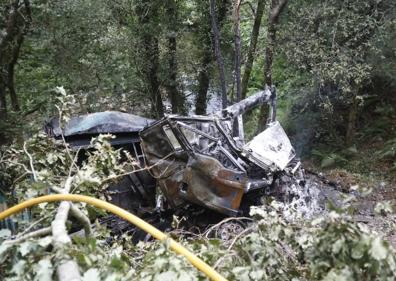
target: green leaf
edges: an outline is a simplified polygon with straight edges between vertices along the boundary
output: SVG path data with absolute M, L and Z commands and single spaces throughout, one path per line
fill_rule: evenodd
M 85 272 L 83 276 L 82 281 L 100 281 L 100 274 L 98 270 L 99 269 L 94 268 L 90 268 L 89 270 Z
M 23 275 L 26 264 L 26 261 L 24 260 L 19 260 L 18 262 L 13 265 L 11 272 L 18 276 L 19 276 Z
M 387 257 L 389 250 L 385 247 L 384 243 L 380 237 L 375 237 L 372 243 L 372 245 L 370 251 L 373 258 L 379 261 L 384 259 Z
M 12 246 L 8 244 L 9 245 L 5 244 L 1 244 L 0 247 L 0 263 L 4 262 L 4 259 L 5 261 L 8 255 L 6 254 L 9 248 L 10 249 Z
M 36 277 L 35 275 L 34 281 L 49 281 L 53 280 L 52 277 L 53 271 L 53 267 L 51 262 L 50 259 L 43 259 L 39 261 L 35 267 Z
M 352 248 L 351 255 L 352 258 L 357 260 L 362 258 L 364 254 L 365 248 L 364 250 L 364 245 L 360 244 L 359 244 L 357 245 L 355 246 L 357 247 Z
M 321 162 L 321 168 L 327 168 L 333 166 L 335 163 L 336 162 L 334 158 L 324 158 Z
M 26 256 L 29 252 L 30 253 L 33 248 L 33 246 L 32 242 L 28 241 L 26 241 L 21 244 L 19 248 L 19 252 L 20 252 L 22 256 Z
M 340 252 L 344 245 L 345 241 L 345 240 L 346 239 L 342 238 L 338 240 L 332 245 L 332 250 L 334 254 L 338 254 Z
M 166 272 L 160 273 L 159 275 L 155 277 L 155 280 L 167 281 L 171 281 L 178 280 L 178 274 L 176 272 L 172 271 L 168 271 Z
M 1 229 L 0 232 L 0 239 L 6 239 L 10 237 L 11 235 L 11 231 L 8 229 Z
M 39 240 L 38 239 L 38 243 L 41 247 L 45 248 L 52 243 L 52 238 L 49 236 L 42 238 Z

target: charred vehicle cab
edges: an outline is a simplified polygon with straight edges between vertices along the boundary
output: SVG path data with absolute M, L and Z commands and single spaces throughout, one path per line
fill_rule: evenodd
M 219 115 L 207 116 L 193 116 L 189 117 L 170 115 L 156 121 L 129 114 L 117 112 L 103 112 L 72 118 L 65 128 L 60 129 L 56 119 L 47 124 L 47 132 L 55 137 L 63 136 L 72 147 L 88 148 L 90 139 L 101 133 L 110 133 L 116 136 L 111 142 L 113 146 L 127 149 L 146 170 L 132 173 L 110 188 L 113 193 L 112 202 L 138 214 L 147 209 L 159 211 L 174 211 L 190 205 L 194 207 L 200 206 L 227 216 L 247 215 L 250 205 L 262 204 L 262 198 L 270 194 L 280 196 L 285 193 L 283 185 L 292 183 L 300 186 L 304 186 L 303 172 L 289 139 L 279 122 L 275 120 L 275 90 L 267 89 L 224 109 Z M 269 103 L 272 109 L 267 128 L 246 144 L 241 134 L 236 134 L 235 121 L 246 111 L 262 103 Z

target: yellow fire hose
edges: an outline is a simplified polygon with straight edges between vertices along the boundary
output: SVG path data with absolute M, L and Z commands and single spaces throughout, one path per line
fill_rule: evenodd
M 83 202 L 108 211 L 126 220 L 150 234 L 155 238 L 161 241 L 167 240 L 170 248 L 177 253 L 182 255 L 193 265 L 211 279 L 215 281 L 227 281 L 227 280 L 207 264 L 180 244 L 167 236 L 167 235 L 138 217 L 127 211 L 117 206 L 99 199 L 83 195 L 69 194 L 53 194 L 30 199 L 14 206 L 0 213 L 0 220 L 2 220 L 25 209 L 44 202 L 64 201 Z

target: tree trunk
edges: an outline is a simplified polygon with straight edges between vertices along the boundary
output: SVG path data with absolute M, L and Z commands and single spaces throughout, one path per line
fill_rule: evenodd
M 209 86 L 210 77 L 209 76 L 209 69 L 211 61 L 212 61 L 210 45 L 210 40 L 209 40 L 207 48 L 203 49 L 203 54 L 201 59 L 200 68 L 198 76 L 198 88 L 196 102 L 196 108 L 195 113 L 198 115 L 205 115 L 206 113 L 207 101 L 207 93 Z
M 162 99 L 160 91 L 160 84 L 158 79 L 159 63 L 159 52 L 158 39 L 153 32 L 156 26 L 155 22 L 158 11 L 157 3 L 146 2 L 142 1 L 143 2 L 138 1 L 136 4 L 136 12 L 138 20 L 139 34 L 138 33 L 140 43 L 139 50 L 141 72 L 139 73 L 145 86 L 144 89 L 150 98 L 152 111 L 157 119 L 158 118 L 162 117 L 164 113 Z
M 0 107 L 1 107 L 2 114 L 6 114 L 7 109 L 6 104 L 6 88 L 8 88 L 12 109 L 18 112 L 20 108 L 15 88 L 14 78 L 15 66 L 19 57 L 20 49 L 23 42 L 24 36 L 27 32 L 30 26 L 31 20 L 31 9 L 29 0 L 23 0 L 23 10 L 22 7 L 22 3 L 18 3 L 21 1 L 15 1 L 10 4 L 10 10 L 8 15 L 5 15 L 5 34 L 0 41 L 0 60 L 1 82 L 1 95 L 0 99 L 2 100 Z
M 356 131 L 356 125 L 358 114 L 358 101 L 356 93 L 355 93 L 353 97 L 352 103 L 350 107 L 348 117 L 348 121 L 346 135 L 346 145 L 350 147 L 353 143 L 355 139 Z
M 210 12 L 212 29 L 214 46 L 215 55 L 218 67 L 219 73 L 220 83 L 222 95 L 222 108 L 228 107 L 227 106 L 227 94 L 226 83 L 224 65 L 223 59 L 221 54 L 220 45 L 220 32 L 218 26 L 216 12 L 215 0 L 210 0 Z
M 272 85 L 272 65 L 276 40 L 276 34 L 279 17 L 281 13 L 286 5 L 288 0 L 272 0 L 271 3 L 270 10 L 268 18 L 267 35 L 267 45 L 265 49 L 264 77 L 266 86 L 271 87 Z M 268 113 L 268 105 L 263 105 L 260 109 L 259 121 L 258 126 L 258 132 L 262 131 L 265 127 Z
M 235 73 L 236 95 L 236 102 L 239 102 L 241 99 L 241 49 L 240 26 L 240 8 L 241 0 L 234 0 L 234 35 L 235 63 Z M 244 139 L 243 122 L 242 115 L 241 115 L 234 119 L 233 126 L 233 135 L 240 138 L 239 139 L 243 144 Z
M 20 108 L 15 88 L 14 78 L 15 74 L 15 66 L 19 57 L 20 49 L 23 42 L 24 37 L 22 33 L 19 33 L 16 39 L 16 44 L 12 52 L 12 58 L 7 68 L 7 70 L 8 68 L 7 87 L 9 91 L 12 109 L 19 112 Z
M 240 0 L 235 0 L 234 7 L 234 22 L 235 43 L 234 41 L 235 47 L 235 72 L 236 92 L 236 98 L 237 102 L 241 100 L 241 48 L 240 27 Z
M 246 99 L 247 90 L 251 72 L 254 60 L 259 32 L 262 18 L 265 6 L 265 0 L 259 0 L 257 6 L 254 22 L 250 39 L 250 43 L 245 64 L 243 78 L 242 77 L 241 95 L 242 99 Z
M 181 114 L 185 114 L 185 98 L 183 94 L 178 89 L 177 84 L 178 86 L 177 79 L 177 58 L 176 60 L 177 44 L 176 38 L 177 37 L 173 36 L 168 39 L 169 59 L 168 64 L 169 62 L 168 76 L 169 74 L 168 80 L 166 85 L 168 94 L 170 98 L 170 100 L 172 107 L 172 113 L 176 114 L 177 113 Z
M 7 105 L 6 98 L 5 85 L 6 84 L 2 83 L 3 78 L 1 76 L 0 78 L 0 121 L 5 121 L 5 119 L 7 116 Z
M 7 113 L 6 94 L 5 91 L 5 86 L 3 82 L 2 84 L 1 70 L 0 68 L 0 127 L 2 127 L 5 125 L 6 125 Z M 0 131 L 0 146 L 6 143 L 7 141 L 7 136 L 6 136 L 4 131 L 3 128 L 1 128 Z
M 145 44 L 148 48 L 146 53 L 148 72 L 146 72 L 146 78 L 149 83 L 149 91 L 153 104 L 156 113 L 156 117 L 161 118 L 164 114 L 163 103 L 160 91 L 160 84 L 158 79 L 159 59 L 159 52 L 158 39 L 151 36 L 148 36 L 145 41 Z
M 169 0 L 167 3 L 167 13 L 169 17 L 168 40 L 168 78 L 166 82 L 166 86 L 168 95 L 172 106 L 172 113 L 184 114 L 186 113 L 185 102 L 185 95 L 178 90 L 177 73 L 178 68 L 177 61 L 177 37 L 178 14 L 177 5 L 175 0 Z

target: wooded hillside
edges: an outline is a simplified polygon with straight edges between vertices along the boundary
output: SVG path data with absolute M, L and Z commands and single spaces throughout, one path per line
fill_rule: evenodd
M 277 92 L 277 112 L 271 112 L 284 127 L 305 169 L 346 196 L 327 208 L 326 214 L 308 218 L 293 205 L 268 199 L 261 207 L 253 207 L 247 225 L 238 217 L 236 225 L 244 224 L 244 230 L 226 242 L 215 236 L 211 224 L 203 231 L 184 231 L 183 218 L 172 212 L 172 237 L 181 242 L 229 280 L 393 280 L 396 273 L 395 241 L 396 219 L 393 205 L 396 198 L 396 4 L 394 0 L 116 0 L 0 0 L 0 210 L 27 199 L 51 193 L 70 193 L 83 194 L 106 200 L 111 198 L 106 189 L 131 171 L 150 168 L 141 166 L 138 159 L 111 146 L 112 135 L 102 135 L 93 139 L 86 155 L 80 159 L 82 149 L 71 149 L 64 137 L 53 139 L 44 134 L 44 123 L 57 116 L 60 128 L 74 116 L 103 111 L 119 111 L 157 120 L 170 114 L 189 116 L 218 114 L 226 107 L 267 88 Z M 114 233 L 102 223 L 105 212 L 84 204 L 63 202 L 59 204 L 43 203 L 0 224 L 0 280 L 205 280 L 205 275 L 194 268 L 184 259 L 170 251 L 167 242 L 144 241 L 136 244 L 135 237 L 125 233 Z M 266 128 L 269 111 L 267 104 L 243 114 L 244 135 L 247 141 Z M 365 207 L 370 210 L 370 221 L 355 216 L 364 214 Z M 81 230 L 85 235 L 70 235 Z

